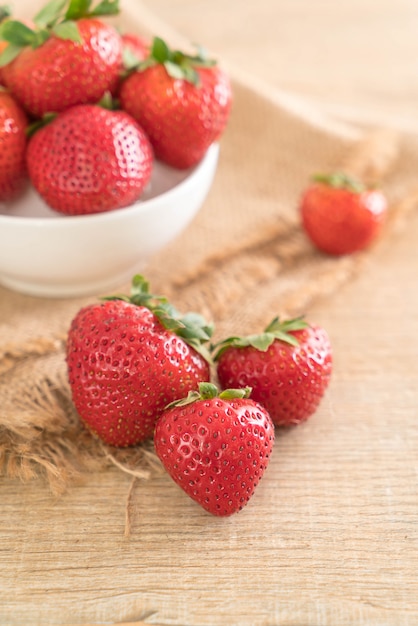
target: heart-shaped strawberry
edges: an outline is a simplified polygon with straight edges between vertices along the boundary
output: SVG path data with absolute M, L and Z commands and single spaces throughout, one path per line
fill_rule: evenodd
M 187 398 L 173 403 L 163 412 L 156 425 L 154 440 L 156 452 L 170 476 L 187 494 L 207 511 L 218 516 L 228 516 L 241 510 L 251 498 L 268 465 L 274 442 L 274 427 L 267 411 L 249 397 L 250 389 L 226 390 L 218 394 L 218 388 L 210 383 L 200 383 L 198 392 L 190 392 Z

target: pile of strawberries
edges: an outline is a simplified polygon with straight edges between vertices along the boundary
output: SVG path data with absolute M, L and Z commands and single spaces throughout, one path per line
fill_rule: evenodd
M 118 0 L 101 0 L 94 8 L 91 0 L 51 0 L 31 21 L 21 22 L 3 13 L 0 28 L 0 129 L 0 201 L 10 201 L 21 192 L 28 180 L 51 208 L 68 215 L 102 212 L 130 205 L 140 197 L 151 178 L 155 159 L 179 169 L 191 168 L 202 159 L 210 145 L 221 137 L 228 120 L 231 103 L 231 89 L 228 76 L 201 52 L 193 56 L 171 49 L 158 36 L 149 42 L 132 33 L 121 33 L 100 18 L 119 13 Z
M 83 423 L 98 437 L 111 446 L 134 446 L 153 436 L 156 452 L 174 481 L 205 510 L 222 517 L 240 511 L 250 499 L 269 462 L 274 443 L 275 428 L 298 424 L 314 414 L 327 388 L 332 370 L 331 346 L 326 331 L 299 318 L 283 322 L 276 318 L 258 335 L 228 338 L 211 344 L 213 329 L 198 313 L 181 314 L 163 297 L 151 293 L 145 278 L 135 276 L 131 295 L 109 298 L 82 308 L 72 322 L 67 341 L 67 367 L 73 401 Z M 93 8 L 91 0 L 52 0 L 27 24 L 5 16 L 0 27 L 0 185 L 0 202 L 19 195 L 28 179 L 51 208 L 68 215 L 102 212 L 130 205 L 140 197 L 151 176 L 155 158 L 175 168 L 190 168 L 201 160 L 212 143 L 220 138 L 228 121 L 231 103 L 231 87 L 227 75 L 200 52 L 194 56 L 171 50 L 159 37 L 148 43 L 132 33 L 121 35 L 99 17 L 119 13 L 118 0 L 103 0 Z M 369 190 L 340 173 L 317 177 L 300 200 L 301 225 L 312 242 L 326 254 L 348 254 L 369 245 L 378 234 L 386 213 L 386 201 L 378 190 Z
M 102 0 L 94 7 L 91 0 L 51 0 L 33 19 L 24 23 L 11 18 L 4 9 L 0 9 L 0 201 L 9 201 L 21 192 L 29 180 L 50 208 L 68 215 L 104 212 L 130 205 L 140 197 L 151 178 L 155 158 L 175 168 L 190 168 L 201 160 L 212 143 L 220 139 L 228 122 L 232 98 L 229 76 L 200 51 L 195 56 L 171 49 L 157 36 L 151 43 L 133 33 L 121 33 L 100 18 L 119 13 L 119 0 Z M 386 200 L 380 191 L 367 188 L 339 172 L 317 177 L 300 199 L 301 226 L 312 243 L 323 252 L 334 255 L 348 254 L 365 248 L 377 237 L 386 218 Z
M 227 516 L 241 510 L 248 502 L 268 465 L 273 447 L 275 427 L 288 427 L 306 420 L 315 412 L 329 383 L 332 367 L 332 353 L 329 339 L 324 329 L 316 325 L 310 325 L 300 318 L 282 322 L 276 317 L 262 333 L 245 337 L 229 337 L 215 344 L 211 342 L 214 328 L 197 313 L 180 314 L 165 297 L 150 293 L 148 283 L 142 275 L 133 278 L 131 295 L 111 297 L 83 307 L 74 318 L 68 333 L 66 361 L 73 402 L 81 419 L 88 429 L 107 444 L 119 447 L 133 446 L 153 437 L 156 452 L 171 477 L 189 496 L 214 515 Z

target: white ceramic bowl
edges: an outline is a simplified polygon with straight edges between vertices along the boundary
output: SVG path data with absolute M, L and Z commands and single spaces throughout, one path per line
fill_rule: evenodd
M 213 144 L 200 164 L 186 171 L 176 170 L 157 162 L 149 185 L 138 202 L 125 208 L 99 214 L 82 216 L 64 216 L 48 208 L 31 187 L 24 195 L 12 203 L 0 203 L 0 283 L 9 288 L 31 295 L 50 297 L 72 297 L 102 293 L 129 281 L 135 273 L 141 272 L 148 260 L 185 229 L 200 208 L 209 190 L 216 170 L 219 147 Z

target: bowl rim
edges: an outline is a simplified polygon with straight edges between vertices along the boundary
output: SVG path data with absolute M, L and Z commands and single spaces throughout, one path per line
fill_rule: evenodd
M 39 225 L 44 224 L 49 226 L 63 224 L 67 223 L 70 220 L 72 224 L 93 222 L 112 221 L 119 218 L 123 215 L 130 215 L 134 213 L 144 213 L 153 208 L 156 204 L 170 200 L 170 196 L 176 195 L 184 189 L 193 184 L 201 171 L 213 163 L 216 163 L 219 151 L 219 143 L 214 141 L 209 147 L 201 161 L 191 168 L 185 178 L 166 191 L 150 199 L 141 201 L 140 197 L 135 203 L 128 206 L 101 212 L 83 215 L 70 215 L 58 214 L 56 218 L 27 216 L 8 215 L 4 213 L 0 214 L 0 223 L 4 224 L 25 225 Z

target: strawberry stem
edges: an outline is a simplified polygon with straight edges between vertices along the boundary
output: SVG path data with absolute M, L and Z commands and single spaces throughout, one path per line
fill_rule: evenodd
M 213 325 L 207 323 L 205 319 L 198 313 L 191 312 L 181 315 L 165 296 L 157 295 L 149 292 L 149 282 L 142 275 L 138 274 L 133 277 L 130 296 L 124 295 L 117 295 L 104 298 L 106 300 L 123 300 L 137 306 L 143 306 L 149 309 L 159 320 L 164 327 L 179 336 L 199 353 L 210 363 L 212 359 L 210 352 L 204 345 L 210 340 L 214 330 Z
M 187 397 L 176 400 L 168 404 L 165 408 L 166 409 L 177 407 L 185 406 L 201 400 L 210 400 L 218 397 L 225 400 L 242 399 L 250 397 L 251 391 L 251 387 L 246 387 L 238 389 L 226 389 L 221 392 L 215 384 L 208 382 L 201 382 L 198 386 L 198 390 L 189 391 Z
M 51 122 L 57 117 L 57 113 L 46 113 L 43 117 L 33 122 L 27 126 L 26 131 L 26 136 L 29 138 L 33 136 L 37 131 L 47 125 Z
M 40 46 L 52 35 L 64 39 L 81 43 L 82 41 L 76 22 L 81 18 L 114 15 L 119 14 L 119 0 L 102 0 L 95 8 L 91 8 L 92 0 L 51 0 L 34 17 L 35 28 L 30 28 L 25 24 L 17 20 L 6 19 L 0 23 L 0 40 L 7 41 L 9 44 L 0 56 L 0 68 L 15 59 L 22 49 L 28 46 L 35 48 Z
M 197 47 L 197 55 L 189 55 L 181 51 L 170 49 L 166 42 L 159 37 L 154 37 L 151 47 L 149 56 L 143 61 L 138 63 L 136 67 L 129 66 L 129 70 L 135 69 L 142 71 L 154 65 L 159 64 L 163 65 L 167 73 L 171 78 L 179 80 L 184 80 L 198 87 L 200 83 L 200 78 L 196 68 L 201 67 L 212 67 L 217 64 L 215 60 L 207 58 L 205 51 L 201 47 Z
M 223 340 L 211 346 L 211 351 L 215 353 L 213 357 L 214 361 L 217 361 L 226 349 L 230 347 L 239 348 L 249 347 L 250 346 L 265 353 L 276 339 L 294 346 L 300 345 L 297 339 L 291 332 L 301 330 L 309 326 L 301 317 L 281 322 L 279 318 L 275 317 L 262 333 L 249 335 L 241 337 L 239 336 L 233 336 Z
M 356 193 L 362 193 L 365 189 L 365 185 L 360 181 L 351 176 L 348 175 L 343 172 L 333 172 L 335 173 L 325 174 L 319 173 L 314 175 L 311 179 L 315 182 L 318 182 L 334 188 L 340 189 L 344 189 L 351 192 Z

